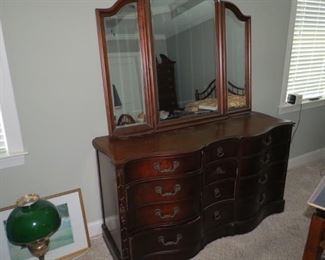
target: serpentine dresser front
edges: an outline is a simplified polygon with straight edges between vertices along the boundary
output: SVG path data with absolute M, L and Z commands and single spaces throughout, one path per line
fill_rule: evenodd
M 285 210 L 283 197 L 292 129 L 292 122 L 280 120 L 260 113 L 250 112 L 209 123 L 171 131 L 120 139 L 107 137 L 94 138 L 93 144 L 97 151 L 102 205 L 104 238 L 112 254 L 115 259 L 188 259 L 198 253 L 207 243 L 220 237 L 248 232 L 253 229 L 267 216 Z

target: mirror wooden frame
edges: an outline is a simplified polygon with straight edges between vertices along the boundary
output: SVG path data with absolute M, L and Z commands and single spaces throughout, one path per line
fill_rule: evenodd
M 191 126 L 223 119 L 235 114 L 247 112 L 251 110 L 251 18 L 242 14 L 238 7 L 231 3 L 219 0 L 215 0 L 216 58 L 216 74 L 219 78 L 216 82 L 216 91 L 218 99 L 218 106 L 220 109 L 216 112 L 212 112 L 205 115 L 199 115 L 188 117 L 183 117 L 176 119 L 160 121 L 158 107 L 158 94 L 156 64 L 156 59 L 154 53 L 150 6 L 150 0 L 118 0 L 112 7 L 101 9 L 96 9 L 96 16 L 99 45 L 105 100 L 108 128 L 110 137 L 123 137 L 153 133 Z M 109 72 L 108 51 L 105 34 L 104 18 L 108 16 L 112 16 L 118 13 L 121 8 L 130 3 L 136 3 L 137 5 L 141 60 L 143 72 L 144 86 L 145 118 L 145 124 L 123 127 L 117 127 L 114 118 L 113 94 L 111 88 L 111 84 Z M 231 9 L 239 20 L 245 22 L 245 85 L 246 101 L 247 107 L 234 110 L 228 112 L 227 99 L 227 83 L 225 24 L 225 8 Z
M 231 10 L 239 20 L 245 23 L 245 87 L 246 101 L 247 107 L 230 111 L 226 105 L 225 109 L 226 113 L 229 114 L 250 111 L 251 109 L 252 103 L 251 84 L 251 74 L 252 76 L 251 67 L 251 17 L 243 14 L 239 8 L 235 5 L 229 2 L 224 1 L 226 2 L 222 2 L 222 15 L 225 15 L 225 9 Z M 224 96 L 225 100 L 225 104 L 227 104 L 228 97 L 227 84 L 227 70 L 226 61 L 223 63 L 225 79 L 224 82 L 225 94 Z M 222 20 L 223 24 L 223 40 L 224 46 L 223 50 L 226 58 L 226 48 L 227 48 L 225 32 L 225 16 Z

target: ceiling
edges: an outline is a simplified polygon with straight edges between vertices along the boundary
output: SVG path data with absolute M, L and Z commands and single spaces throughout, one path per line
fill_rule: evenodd
M 162 39 L 165 39 L 182 31 L 189 29 L 194 26 L 210 19 L 214 17 L 214 0 L 151 0 L 152 10 L 153 27 L 155 36 Z M 107 33 L 112 37 L 118 36 L 124 38 L 131 37 L 132 39 L 138 30 L 138 25 L 136 21 L 136 5 L 133 3 L 122 8 L 118 14 L 107 19 L 106 22 Z

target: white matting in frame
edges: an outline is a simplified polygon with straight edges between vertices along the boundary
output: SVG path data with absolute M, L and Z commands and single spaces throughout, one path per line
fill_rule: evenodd
M 86 250 L 90 247 L 90 242 L 87 227 L 81 192 L 80 188 L 70 191 L 43 198 L 53 203 L 59 210 L 61 217 L 61 225 L 58 231 L 54 235 L 50 237 L 50 245 L 49 250 L 45 257 L 46 260 L 63 259 L 71 255 L 77 254 Z M 10 213 L 16 206 L 11 206 L 0 210 L 0 260 L 37 260 L 38 258 L 34 257 L 29 253 L 28 249 L 13 245 L 7 240 L 5 230 L 5 223 Z

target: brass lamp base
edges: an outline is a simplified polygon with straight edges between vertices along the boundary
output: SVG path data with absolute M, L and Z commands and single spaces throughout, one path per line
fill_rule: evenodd
M 46 238 L 26 245 L 28 249 L 32 255 L 37 257 L 41 260 L 44 260 L 44 257 L 48 250 L 49 246 L 49 238 Z

